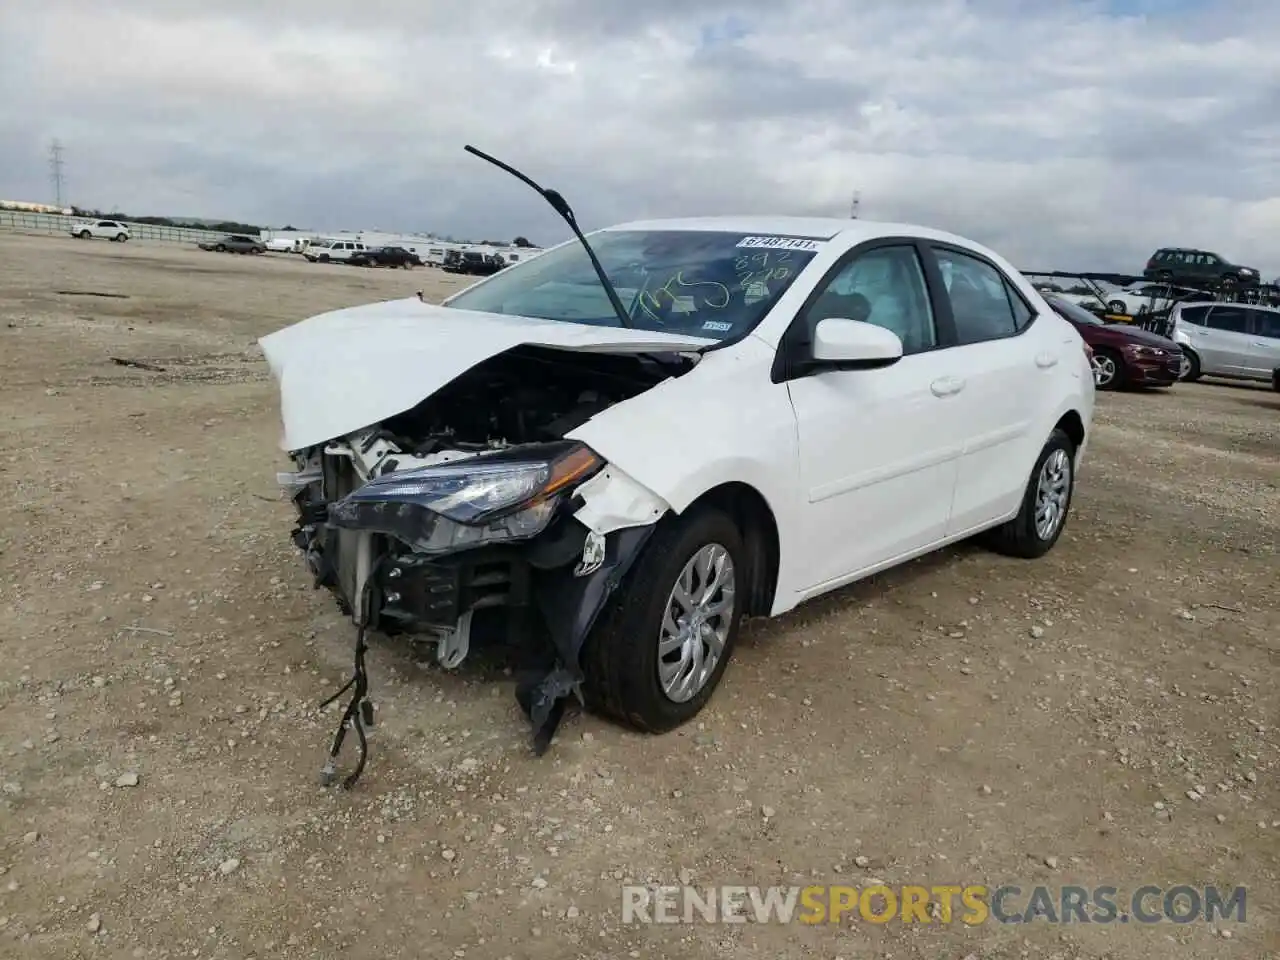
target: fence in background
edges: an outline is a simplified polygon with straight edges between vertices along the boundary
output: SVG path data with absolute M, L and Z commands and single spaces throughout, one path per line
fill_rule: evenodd
M 0 210 L 0 230 L 35 234 L 70 236 L 72 225 L 98 218 L 82 218 L 22 211 Z M 224 236 L 225 233 L 202 229 L 138 223 L 125 220 L 117 220 L 130 228 L 131 240 L 155 241 L 178 243 L 195 243 Z

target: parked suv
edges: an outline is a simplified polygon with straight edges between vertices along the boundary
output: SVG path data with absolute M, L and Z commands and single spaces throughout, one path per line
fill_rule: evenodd
M 1259 272 L 1254 268 L 1237 265 L 1230 262 L 1213 252 L 1184 248 L 1161 248 L 1154 253 L 1148 261 L 1143 272 L 1144 279 L 1175 283 L 1212 284 L 1250 286 L 1259 284 Z
M 310 262 L 347 262 L 356 254 L 363 253 L 368 249 L 364 243 L 358 241 L 344 240 L 331 240 L 311 244 L 304 252 L 304 257 Z
M 126 242 L 130 237 L 129 228 L 123 223 L 112 220 L 99 220 L 75 224 L 70 230 L 71 235 L 83 239 L 106 239 L 117 242 Z
M 1280 310 L 1252 305 L 1232 303 L 1175 304 L 1170 316 L 1172 338 L 1183 348 L 1182 380 L 1195 380 L 1204 375 L 1271 382 L 1273 369 L 1280 365 Z

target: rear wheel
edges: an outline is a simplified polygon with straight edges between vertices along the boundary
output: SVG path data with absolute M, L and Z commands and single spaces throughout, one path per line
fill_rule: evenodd
M 1125 302 L 1118 300 L 1113 300 L 1108 303 L 1108 308 L 1112 313 L 1128 315 L 1128 308 Z
M 986 538 L 993 549 L 1006 555 L 1027 559 L 1042 557 L 1054 546 L 1064 529 L 1074 489 L 1074 465 L 1075 445 L 1063 430 L 1055 428 L 1037 459 L 1030 476 L 1019 512 L 1013 519 L 989 532 Z
M 732 653 L 740 623 L 747 557 L 741 534 L 730 517 L 717 510 L 707 508 L 663 520 L 587 641 L 583 654 L 585 700 L 593 710 L 639 731 L 661 733 L 682 725 L 702 710 L 722 677 Z
M 1099 389 L 1106 390 L 1116 390 L 1121 388 L 1126 380 L 1123 359 L 1117 352 L 1108 348 L 1096 348 L 1095 353 L 1095 366 L 1098 372 L 1096 384 Z

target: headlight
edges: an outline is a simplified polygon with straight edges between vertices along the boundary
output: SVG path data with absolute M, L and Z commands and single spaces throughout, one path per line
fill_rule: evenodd
M 438 553 L 495 541 L 528 539 L 545 530 L 564 491 L 589 477 L 604 465 L 602 460 L 583 444 L 567 442 L 544 447 L 535 453 L 527 450 L 478 456 L 466 460 L 394 473 L 373 479 L 329 508 L 329 523 L 338 527 L 376 532 L 392 536 L 420 552 Z
M 1166 355 L 1163 349 L 1134 344 L 1130 344 L 1125 347 L 1126 351 L 1133 355 L 1141 357 L 1162 357 Z

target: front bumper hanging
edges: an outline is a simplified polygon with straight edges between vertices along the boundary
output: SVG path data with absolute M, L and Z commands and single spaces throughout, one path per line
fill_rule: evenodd
M 551 645 L 550 667 L 519 680 L 515 693 L 518 704 L 531 724 L 533 753 L 541 757 L 548 749 L 573 697 L 583 704 L 581 651 L 595 623 L 654 531 L 653 525 L 621 529 L 603 538 L 589 535 L 595 546 L 603 539 L 603 557 L 598 554 L 587 564 L 582 542 L 577 542 L 567 563 L 564 542 L 549 544 L 548 556 L 530 556 L 533 569 L 527 582 L 519 582 L 518 599 L 527 599 L 540 615 Z M 377 626 L 380 618 L 373 616 L 374 593 L 387 572 L 385 563 L 376 564 L 363 585 L 360 603 L 340 602 L 345 612 L 353 616 L 357 626 L 353 675 L 345 686 L 320 706 L 326 707 L 349 689 L 353 695 L 342 717 L 320 779 L 327 786 L 336 779 L 336 763 L 348 731 L 356 732 L 360 756 L 354 770 L 342 782 L 343 788 L 353 788 L 364 770 L 367 753 L 366 728 L 373 725 L 373 706 L 368 697 L 369 682 L 365 664 L 367 631 Z M 294 537 L 316 573 L 316 585 L 340 589 L 342 566 L 308 540 L 317 528 L 306 529 L 306 521 L 323 523 L 323 508 L 309 507 Z M 457 576 L 429 578 L 440 590 L 435 602 L 449 609 L 443 620 L 469 612 L 481 598 L 463 588 Z M 441 564 L 443 570 L 467 567 L 465 555 Z M 539 553 L 534 543 L 530 553 Z

